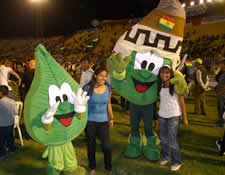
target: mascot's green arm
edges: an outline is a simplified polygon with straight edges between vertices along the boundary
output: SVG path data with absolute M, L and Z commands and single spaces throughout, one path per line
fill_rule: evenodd
M 175 85 L 175 92 L 182 95 L 187 94 L 189 93 L 188 84 L 187 86 L 186 80 L 185 80 L 183 75 L 182 73 L 178 71 L 174 71 L 174 79 L 173 77 L 170 81 L 170 83 Z
M 129 56 L 123 57 L 121 53 L 117 53 L 119 54 L 113 55 L 109 58 L 108 57 L 107 62 L 111 69 L 113 78 L 117 79 L 118 80 L 123 80 L 125 78 L 126 74 L 126 68 L 131 58 L 131 56 Z
M 115 78 L 117 80 L 121 80 L 125 79 L 126 73 L 126 69 L 125 71 L 121 73 L 117 73 L 117 72 L 113 70 L 112 73 L 113 78 Z

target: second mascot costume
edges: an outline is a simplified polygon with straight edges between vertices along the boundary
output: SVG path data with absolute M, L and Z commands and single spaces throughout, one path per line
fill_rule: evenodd
M 153 133 L 152 128 L 152 124 L 154 105 L 158 98 L 157 93 L 157 75 L 158 77 L 160 67 L 164 64 L 170 64 L 174 69 L 179 59 L 182 46 L 185 20 L 185 11 L 178 0 L 161 0 L 157 8 L 152 11 L 123 35 L 119 39 L 114 48 L 114 53 L 107 61 L 111 68 L 110 75 L 112 84 L 118 93 L 125 98 L 131 103 L 130 111 L 131 134 L 129 137 L 129 142 L 125 152 L 126 157 L 134 158 L 144 154 L 147 159 L 152 160 L 160 160 L 160 152 L 157 145 L 159 144 L 158 139 Z M 183 94 L 188 91 L 187 85 L 182 74 L 179 72 L 175 71 L 175 78 L 171 82 L 172 84 L 176 83 L 175 90 L 178 93 Z M 140 117 L 143 117 L 145 134 L 141 135 L 139 131 Z
M 24 119 L 26 128 L 29 134 L 33 139 L 41 144 L 48 146 L 47 150 L 44 152 L 43 157 L 48 157 L 48 175 L 59 175 L 61 171 L 64 171 L 64 175 L 85 175 L 86 173 L 85 169 L 78 166 L 73 146 L 71 141 L 81 133 L 85 127 L 87 122 L 87 112 L 86 107 L 88 99 L 86 92 L 82 93 L 82 90 L 77 82 L 75 82 L 71 76 L 57 63 L 42 45 L 40 45 L 36 48 L 35 57 L 35 63 L 36 65 L 34 79 L 25 100 Z

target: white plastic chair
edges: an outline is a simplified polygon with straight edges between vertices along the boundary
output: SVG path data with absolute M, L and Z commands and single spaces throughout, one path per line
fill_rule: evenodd
M 22 116 L 23 104 L 23 102 L 21 101 L 16 101 L 17 111 L 18 109 L 18 115 L 15 115 L 14 117 L 15 121 L 14 124 L 14 128 L 17 128 L 18 132 L 21 145 L 22 147 L 24 145 L 22 135 L 19 124 L 20 117 Z

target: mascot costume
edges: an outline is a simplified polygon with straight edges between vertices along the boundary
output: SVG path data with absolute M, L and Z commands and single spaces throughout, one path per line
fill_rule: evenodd
M 86 126 L 87 118 L 87 102 L 89 97 L 83 92 L 78 83 L 74 81 L 72 77 L 57 63 L 42 45 L 36 47 L 35 56 L 35 60 L 36 68 L 34 78 L 31 87 L 25 100 L 25 107 L 24 111 L 26 128 L 29 134 L 33 139 L 41 144 L 48 146 L 42 157 L 44 158 L 48 157 L 48 175 L 59 175 L 62 170 L 65 175 L 85 175 L 86 173 L 85 169 L 78 166 L 73 146 L 71 141 L 81 133 Z
M 154 136 L 152 129 L 152 125 L 154 105 L 158 98 L 157 93 L 158 85 L 157 80 L 160 67 L 164 64 L 172 65 L 174 69 L 179 59 L 182 46 L 185 20 L 185 11 L 178 0 L 161 0 L 159 3 L 157 8 L 152 11 L 123 35 L 120 37 L 115 46 L 112 55 L 107 61 L 110 67 L 111 67 L 110 74 L 112 84 L 116 91 L 130 102 L 130 116 L 131 134 L 129 137 L 129 143 L 125 151 L 125 156 L 132 158 L 138 157 L 143 153 L 146 158 L 150 160 L 160 160 L 160 152 L 158 146 L 159 142 L 157 136 Z M 183 76 L 179 71 L 174 71 L 175 77 L 171 81 L 171 83 L 176 85 L 174 90 L 178 93 L 183 94 L 189 90 Z M 145 134 L 140 134 L 139 129 L 140 117 L 143 117 Z

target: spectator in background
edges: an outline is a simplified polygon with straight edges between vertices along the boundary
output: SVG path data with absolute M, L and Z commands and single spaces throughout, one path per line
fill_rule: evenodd
M 21 81 L 21 80 L 18 74 L 14 71 L 13 70 L 11 67 L 12 67 L 12 63 L 6 58 L 2 63 L 2 65 L 0 65 L 0 85 L 4 85 L 8 87 L 9 92 L 8 94 L 9 98 L 11 98 L 15 99 L 15 96 L 10 85 L 9 84 L 9 74 L 11 74 L 15 76 L 18 80 L 18 84 L 20 87 Z
M 32 83 L 32 81 L 34 76 L 35 64 L 35 60 L 30 60 L 30 61 L 27 66 L 27 67 L 24 72 L 23 77 L 22 85 L 21 85 L 23 89 L 23 93 L 21 95 L 21 100 L 24 102 L 26 96 L 29 90 Z M 31 139 L 31 138 L 26 131 L 26 129 L 24 133 L 24 138 L 28 140 Z
M 223 128 L 224 127 L 225 117 L 225 58 L 221 56 L 220 58 L 219 56 L 219 66 L 221 70 L 220 71 L 216 76 L 216 80 L 218 83 L 215 89 L 215 90 L 217 94 L 217 98 L 218 116 L 217 127 Z M 219 150 L 219 155 L 221 156 L 225 155 L 225 131 L 223 137 L 217 140 L 216 143 L 217 146 Z
M 183 69 L 182 67 L 181 71 L 185 77 L 185 79 L 188 85 L 189 89 L 189 95 L 192 96 L 192 91 L 194 84 L 194 80 L 193 82 L 194 78 L 194 68 L 192 66 L 192 62 L 187 60 L 184 64 Z
M 124 98 L 125 97 L 120 96 L 120 107 L 122 112 L 128 112 L 129 110 L 129 101 Z
M 181 71 L 185 77 L 185 79 L 188 85 L 193 79 L 193 75 L 194 73 L 193 68 L 188 64 L 192 64 L 191 63 L 190 61 L 186 61 L 184 64 L 184 65 Z
M 194 65 L 194 80 L 195 86 L 193 90 L 193 95 L 195 99 L 195 113 L 198 114 L 206 115 L 207 114 L 206 107 L 206 91 L 210 90 L 209 89 L 208 85 L 209 81 L 206 68 L 202 65 L 203 61 L 199 58 L 193 61 Z
M 85 58 L 81 59 L 80 64 L 81 62 L 81 69 L 82 71 L 80 81 L 80 85 L 82 88 L 87 84 L 89 83 L 91 79 L 94 72 L 91 67 L 91 65 L 90 61 L 88 57 L 83 57 Z
M 216 143 L 217 147 L 219 151 L 219 155 L 221 156 L 225 155 L 225 131 L 223 137 L 217 140 Z
M 217 140 L 216 139 L 216 144 L 218 148 L 219 152 L 220 157 L 221 156 L 225 155 L 225 131 L 223 137 Z M 224 108 L 223 118 L 225 121 L 225 110 Z
M 19 62 L 20 63 L 17 63 L 16 67 L 16 71 L 19 76 L 20 76 L 21 80 L 21 85 L 19 87 L 19 93 L 21 101 L 25 101 L 24 100 L 26 94 L 24 80 L 24 68 L 23 63 Z
M 8 87 L 4 85 L 0 85 L 0 160 L 2 160 L 4 159 L 6 154 L 5 147 L 6 145 L 8 149 L 8 152 L 15 152 L 17 148 L 16 147 L 14 141 L 13 129 L 14 127 L 14 116 L 18 113 L 15 101 L 7 97 L 8 95 Z
M 24 94 L 23 98 L 22 96 L 22 101 L 26 100 L 25 99 L 25 97 L 29 90 L 34 76 L 35 64 L 35 60 L 31 60 L 28 64 L 27 67 L 24 72 L 23 84 L 25 93 Z
M 216 85 L 215 90 L 217 97 L 217 102 L 218 116 L 217 127 L 222 128 L 224 127 L 224 123 L 225 123 L 223 116 L 223 114 L 225 110 L 225 58 L 221 56 L 218 60 L 219 62 L 220 71 L 217 75 L 216 78 L 217 83 L 218 81 L 217 87 Z

